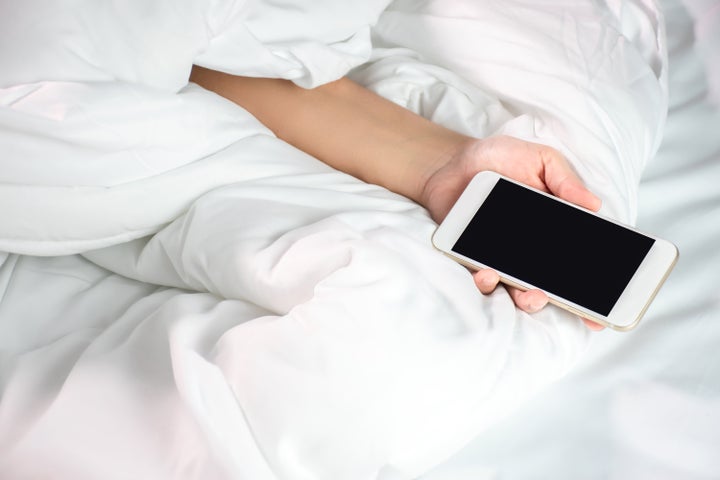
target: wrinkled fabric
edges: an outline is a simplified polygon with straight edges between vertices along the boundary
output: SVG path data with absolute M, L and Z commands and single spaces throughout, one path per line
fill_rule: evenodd
M 243 109 L 186 81 L 192 62 L 234 73 L 286 78 L 308 87 L 348 74 L 371 89 L 439 123 L 479 137 L 502 132 L 557 146 L 604 203 L 604 213 L 628 222 L 635 217 L 637 182 L 661 135 L 666 99 L 663 30 L 657 11 L 641 2 L 556 4 L 458 2 L 395 3 L 378 18 L 382 4 L 347 9 L 344 3 L 218 3 L 198 14 L 158 2 L 128 5 L 114 16 L 110 38 L 149 44 L 140 56 L 81 54 L 74 46 L 95 44 L 110 13 L 102 5 L 42 19 L 48 25 L 24 54 L 3 46 L 23 68 L 2 75 L 0 122 L 0 204 L 13 206 L 0 209 L 0 249 L 7 252 L 1 269 L 0 350 L 3 356 L 0 420 L 0 471 L 15 477 L 133 478 L 413 478 L 445 459 L 572 368 L 587 347 L 588 333 L 578 318 L 552 307 L 532 316 L 517 310 L 504 289 L 482 297 L 467 271 L 429 246 L 434 223 L 423 209 L 407 199 L 334 170 L 282 142 Z M 153 27 L 158 18 L 191 20 L 192 28 L 170 21 L 187 44 L 175 55 Z M 17 25 L 27 25 L 31 2 L 12 6 Z M 145 53 L 167 49 L 169 58 L 155 70 Z M 46 43 L 49 62 L 26 63 Z M 21 29 L 0 30 L 11 40 Z M 48 44 L 52 32 L 66 32 Z
M 193 63 L 239 75 L 285 78 L 309 88 L 339 78 L 350 68 L 366 61 L 371 49 L 369 32 L 389 0 L 375 0 L 361 3 L 336 0 L 315 1 L 287 0 L 280 2 L 257 0 L 215 0 L 207 2 L 163 0 L 114 2 L 106 0 L 30 0 L 23 2 L 4 2 L 0 25 L 3 41 L 0 45 L 0 62 L 4 67 L 0 75 L 0 88 L 50 81 L 65 82 L 107 82 L 120 81 L 139 84 L 170 92 L 177 92 L 185 86 Z

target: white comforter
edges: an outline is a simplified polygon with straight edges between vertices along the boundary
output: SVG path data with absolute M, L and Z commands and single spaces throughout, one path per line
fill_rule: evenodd
M 206 9 L 174 2 L 51 2 L 36 0 L 3 6 L 0 51 L 0 143 L 0 279 L 0 470 L 5 478 L 413 478 L 439 462 L 570 369 L 585 349 L 589 334 L 577 319 L 552 307 L 532 316 L 517 311 L 503 289 L 488 297 L 479 296 L 467 272 L 429 247 L 434 225 L 422 208 L 395 194 L 337 172 L 280 141 L 244 110 L 194 85 L 185 85 L 192 62 L 238 74 L 286 78 L 310 87 L 347 74 L 385 96 L 445 125 L 480 137 L 500 132 L 553 145 L 565 153 L 588 185 L 604 199 L 604 212 L 629 223 L 635 219 L 638 178 L 659 144 L 666 105 L 663 21 L 649 2 L 470 2 L 403 2 L 356 5 L 351 2 L 216 2 Z

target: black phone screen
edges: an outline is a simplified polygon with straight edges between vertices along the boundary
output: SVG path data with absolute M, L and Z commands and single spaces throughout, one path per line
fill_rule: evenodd
M 564 204 L 501 178 L 454 245 L 453 251 L 602 315 L 608 315 L 654 243 L 654 239 Z

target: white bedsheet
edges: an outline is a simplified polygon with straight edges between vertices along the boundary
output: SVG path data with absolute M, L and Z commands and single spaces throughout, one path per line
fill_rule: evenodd
M 532 316 L 517 311 L 503 289 L 488 297 L 479 296 L 467 272 L 428 246 L 434 224 L 420 207 L 399 196 L 334 171 L 279 141 L 245 111 L 195 86 L 178 87 L 179 77 L 190 68 L 179 50 L 159 77 L 144 59 L 139 69 L 128 71 L 117 58 L 67 70 L 41 70 L 39 78 L 2 77 L 0 139 L 7 154 L 0 157 L 0 248 L 10 253 L 0 256 L 0 472 L 8 478 L 413 478 L 438 464 L 475 437 L 492 438 L 491 427 L 573 367 L 584 352 L 589 335 L 577 319 L 552 307 Z M 565 152 L 591 188 L 603 197 L 605 214 L 633 222 L 640 173 L 660 141 L 666 105 L 664 27 L 653 5 L 642 2 L 560 2 L 540 7 L 519 2 L 395 2 L 372 29 L 376 48 L 370 53 L 368 28 L 384 4 L 370 5 L 350 22 L 329 29 L 325 17 L 302 1 L 292 13 L 323 27 L 273 32 L 273 25 L 264 6 L 236 12 L 235 20 L 190 39 L 204 64 L 238 73 L 278 76 L 309 85 L 335 78 L 362 62 L 352 77 L 388 97 L 450 127 L 480 136 L 502 132 L 553 145 Z M 654 307 L 675 318 L 686 300 L 684 291 L 677 300 Z M 254 51 L 239 63 L 231 56 L 233 44 Z M 491 462 L 471 466 L 486 473 L 498 466 Z M 272 69 L 257 72 L 247 59 Z M 649 341 L 633 332 L 628 343 Z M 659 200 L 648 211 L 665 213 Z M 30 10 L 16 4 L 17 19 Z M 458 462 L 446 464 L 456 479 Z M 618 333 L 598 337 L 612 344 Z M 666 223 L 647 224 L 662 233 Z
M 720 478 L 720 343 L 720 188 L 720 110 L 718 72 L 720 65 L 717 46 L 720 39 L 720 4 L 714 1 L 664 0 L 670 56 L 670 109 L 661 148 L 644 173 L 639 192 L 639 226 L 676 242 L 681 252 L 679 263 L 637 330 L 627 336 L 606 332 L 596 335 L 590 349 L 576 369 L 506 421 L 484 433 L 445 464 L 423 476 L 422 480 L 509 479 L 672 479 L 703 480 Z

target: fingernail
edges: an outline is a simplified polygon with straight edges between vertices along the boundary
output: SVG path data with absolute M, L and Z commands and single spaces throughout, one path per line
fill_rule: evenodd
M 535 302 L 530 302 L 527 304 L 527 308 L 528 312 L 532 312 L 532 313 L 536 312 L 540 310 L 542 306 L 539 304 Z

